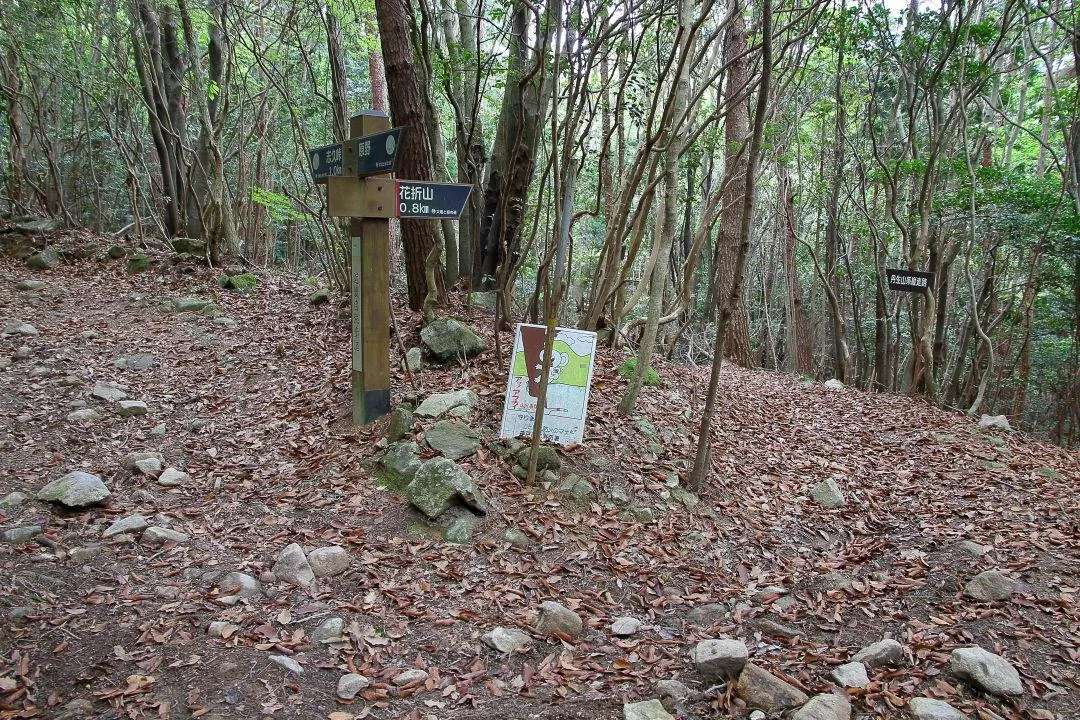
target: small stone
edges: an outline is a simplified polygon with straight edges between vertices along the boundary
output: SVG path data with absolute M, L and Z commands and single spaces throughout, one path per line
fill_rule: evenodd
M 84 563 L 90 560 L 102 552 L 100 545 L 89 545 L 87 546 L 73 548 L 68 552 L 68 556 L 71 561 L 75 563 Z
M 151 435 L 158 436 L 163 436 L 167 434 L 166 426 L 163 422 L 154 427 L 151 431 Z
M 419 458 L 419 446 L 413 440 L 395 443 L 389 447 L 379 462 L 381 467 L 385 469 L 392 477 L 411 481 L 416 475 L 422 464 Z
M 465 423 L 454 420 L 440 420 L 427 430 L 424 436 L 425 442 L 433 449 L 451 460 L 460 460 L 475 454 L 481 445 L 479 434 Z
M 0 542 L 15 544 L 20 544 L 25 542 L 42 533 L 43 528 L 39 525 L 26 525 L 13 527 L 0 532 Z
M 391 413 L 385 437 L 388 443 L 395 443 L 411 435 L 413 426 L 415 421 L 413 414 L 407 407 L 399 406 Z
M 624 720 L 674 720 L 676 719 L 665 710 L 660 700 L 656 699 L 632 703 L 628 703 L 624 705 Z
M 749 720 L 767 720 L 767 714 L 759 710 L 753 710 L 749 716 Z
M 841 390 L 845 389 L 844 383 L 838 379 L 834 378 L 823 383 L 823 387 L 827 389 L 834 390 Z
M 36 291 L 44 289 L 47 285 L 44 281 L 29 279 L 25 279 L 16 284 L 17 290 L 24 291 Z
M 503 539 L 514 547 L 520 549 L 526 549 L 532 546 L 533 542 L 530 536 L 518 528 L 507 528 L 503 535 Z
M 31 358 L 33 355 L 33 351 L 30 347 L 26 346 L 20 346 L 16 351 L 14 357 L 17 360 L 23 360 Z
M 128 397 L 126 392 L 112 384 L 101 382 L 96 382 L 91 392 L 91 395 L 106 402 L 115 403 L 124 400 Z
M 143 515 L 135 514 L 114 521 L 102 534 L 102 538 L 110 538 L 121 533 L 135 533 L 140 532 L 148 528 L 149 524 L 147 520 Z
M 63 707 L 63 712 L 56 716 L 56 720 L 75 720 L 79 718 L 88 718 L 94 711 L 93 703 L 89 700 L 81 698 L 77 698 L 66 703 Z
M 985 602 L 993 602 L 1009 599 L 1017 587 L 1017 582 L 996 570 L 987 570 L 977 575 L 964 586 L 964 595 Z
M 35 337 L 40 334 L 39 330 L 33 325 L 17 319 L 11 319 L 4 325 L 3 335 L 18 335 L 30 337 Z
M 866 667 L 861 662 L 854 661 L 835 667 L 831 674 L 832 679 L 842 688 L 865 688 L 869 683 Z
M 349 554 L 345 549 L 339 546 L 328 546 L 313 550 L 308 555 L 308 562 L 315 577 L 329 577 L 343 573 L 348 569 L 350 562 Z
M 770 636 L 787 639 L 791 639 L 806 635 L 804 631 L 800 629 L 788 626 L 770 619 L 760 620 L 758 626 L 762 632 Z
M 174 487 L 185 486 L 191 482 L 191 478 L 189 474 L 174 468 L 170 467 L 163 470 L 157 478 L 158 485 L 169 487 Z
M 399 687 L 404 687 L 417 684 L 424 682 L 430 677 L 426 671 L 418 669 L 409 669 L 398 674 L 392 679 L 392 683 Z
M 859 662 L 868 668 L 875 668 L 885 666 L 896 666 L 900 664 L 903 658 L 903 648 L 899 642 L 893 639 L 883 639 L 860 650 L 852 657 L 852 661 Z
M 847 697 L 832 693 L 815 696 L 792 715 L 792 720 L 851 720 L 851 703 Z
M 231 636 L 238 627 L 226 621 L 212 621 L 207 628 L 207 635 L 218 638 L 223 638 L 228 631 Z M 232 632 L 229 632 L 230 628 L 233 628 Z
M 299 587 L 307 587 L 315 584 L 315 576 L 301 547 L 297 543 L 292 543 L 283 549 L 279 555 L 272 571 L 278 579 Z
M 655 517 L 652 511 L 647 508 L 633 508 L 631 511 L 632 516 L 634 517 L 635 521 L 641 524 L 650 524 L 655 522 Z
M 454 462 L 448 458 L 440 457 L 424 462 L 406 488 L 405 493 L 411 504 L 422 512 L 429 518 L 436 519 L 457 500 L 481 513 L 487 513 L 487 502 L 472 478 Z
M 422 350 L 418 347 L 412 347 L 406 353 L 406 366 L 410 372 L 415 373 L 421 371 L 423 366 L 422 359 Z
M 216 308 L 215 304 L 209 299 L 201 298 L 188 297 L 186 298 L 174 298 L 171 302 L 170 308 L 172 312 L 180 313 L 191 312 L 200 312 Z
M 914 720 L 968 720 L 969 716 L 961 712 L 949 704 L 940 700 L 922 697 L 910 699 L 908 706 Z
M 678 702 L 683 702 L 689 699 L 692 694 L 690 688 L 680 681 L 673 679 L 667 679 L 656 682 L 655 689 L 661 698 L 670 698 Z
M 777 713 L 801 706 L 808 701 L 808 696 L 797 688 L 778 678 L 766 670 L 751 663 L 746 663 L 739 676 L 735 693 L 750 705 L 761 709 L 768 713 Z
M 149 457 L 140 460 L 135 463 L 135 469 L 137 472 L 150 477 L 156 477 L 162 473 L 163 464 L 160 458 L 154 457 Z
M 703 676 L 706 681 L 712 683 L 738 674 L 746 664 L 748 659 L 748 649 L 743 641 L 734 639 L 711 639 L 700 641 L 693 650 L 691 654 L 691 659 L 699 673 Z
M 488 646 L 500 652 L 508 654 L 527 649 L 533 642 L 531 636 L 520 630 L 512 628 L 497 627 L 489 632 L 484 634 L 481 639 Z
M 619 507 L 624 507 L 629 506 L 633 499 L 632 496 L 628 490 L 621 486 L 617 486 L 611 489 L 609 497 L 612 503 Z
M 26 503 L 31 497 L 25 493 L 18 491 L 14 491 L 0 499 L 0 509 L 12 509 L 20 506 Z
M 259 597 L 263 592 L 263 588 L 259 580 L 248 574 L 240 572 L 230 572 L 222 578 L 219 587 L 220 595 L 233 595 L 246 598 Z
M 636 618 L 630 617 L 621 617 L 615 619 L 610 626 L 610 630 L 613 635 L 626 637 L 634 635 L 642 628 L 642 622 Z
M 462 356 L 470 358 L 487 349 L 487 344 L 470 327 L 459 321 L 451 318 L 439 318 L 422 328 L 420 332 L 421 342 L 430 354 L 438 361 L 444 363 L 453 361 Z
M 91 408 L 81 408 L 69 413 L 66 417 L 67 422 L 91 422 L 99 420 L 101 416 L 97 411 Z
M 993 416 L 987 415 L 981 415 L 978 425 L 980 429 L 997 429 L 1005 431 L 1011 431 L 1012 429 L 1007 417 L 1004 415 Z
M 142 541 L 152 547 L 160 547 L 170 542 L 181 543 L 187 542 L 190 538 L 185 533 L 158 526 L 150 526 L 144 532 L 142 536 Z
M 956 544 L 955 547 L 962 552 L 966 553 L 976 558 L 986 555 L 988 551 L 986 547 L 980 544 L 970 540 L 965 540 Z
M 587 479 L 575 474 L 569 475 L 560 482 L 557 489 L 560 494 L 567 496 L 575 502 L 586 503 L 596 498 L 596 491 L 593 485 Z
M 540 445 L 537 449 L 537 460 L 536 467 L 538 472 L 542 473 L 549 470 L 558 471 L 561 467 L 561 461 L 555 448 L 547 445 Z M 531 447 L 527 446 L 520 450 L 517 456 L 518 464 L 527 469 L 531 456 Z
M 470 410 L 476 407 L 479 402 L 479 398 L 473 390 L 464 389 L 451 392 L 430 395 L 413 411 L 416 416 L 435 419 L 439 418 L 458 407 L 464 407 Z
M 288 656 L 282 655 L 271 655 L 267 658 L 293 674 L 300 675 L 304 672 L 303 667 L 294 659 Z
M 478 518 L 470 512 L 466 510 L 462 510 L 456 517 L 454 517 L 446 527 L 443 534 L 444 540 L 449 543 L 459 545 L 468 545 L 472 540 L 472 534 L 478 522 Z
M 39 500 L 53 502 L 58 502 L 68 507 L 82 507 L 102 502 L 110 496 L 110 492 L 100 477 L 81 471 L 75 471 L 51 482 L 39 490 L 35 497 Z
M 995 695 L 1020 695 L 1024 693 L 1024 687 L 1017 671 L 1007 660 L 980 647 L 976 646 L 955 649 L 950 656 L 950 668 L 953 673 L 962 679 L 970 681 L 988 693 Z
M 344 635 L 344 620 L 339 617 L 329 617 L 320 624 L 312 633 L 311 638 L 314 643 L 322 645 L 326 645 L 341 642 Z
M 156 359 L 153 355 L 145 354 L 134 354 L 136 355 L 121 356 L 114 362 L 114 366 L 120 369 L 126 369 L 140 371 L 145 371 L 153 368 L 156 363 Z
M 576 613 L 560 603 L 553 601 L 546 601 L 541 604 L 537 617 L 536 626 L 537 631 L 546 636 L 551 635 L 556 632 L 560 632 L 572 637 L 577 637 L 582 633 L 583 625 L 581 617 Z
M 126 400 L 122 400 L 117 402 L 114 406 L 116 413 L 121 417 L 132 417 L 144 415 L 148 413 L 148 407 L 146 403 L 142 401 Z
M 363 690 L 370 686 L 371 682 L 367 677 L 356 673 L 349 673 L 340 677 L 337 684 L 336 691 L 337 697 L 344 700 L 352 700 Z
M 844 495 L 836 482 L 832 479 L 828 479 L 815 486 L 811 492 L 811 496 L 814 501 L 823 506 L 831 509 L 841 507 L 844 503 Z
M 722 604 L 714 603 L 707 603 L 690 609 L 687 613 L 687 617 L 688 621 L 696 625 L 703 626 L 711 625 L 726 618 L 728 614 L 728 608 Z
M 324 289 L 319 289 L 311 293 L 308 297 L 309 304 L 316 306 L 328 303 L 330 299 L 329 292 Z
M 164 461 L 160 453 L 149 451 L 135 451 L 126 454 L 122 460 L 122 467 L 129 472 L 135 472 L 137 469 L 137 463 L 144 460 L 151 459 L 155 459 L 164 467 Z

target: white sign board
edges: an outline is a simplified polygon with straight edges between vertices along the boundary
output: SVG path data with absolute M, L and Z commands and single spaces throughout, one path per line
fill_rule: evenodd
M 556 328 L 542 430 L 542 440 L 562 445 L 578 444 L 582 441 L 596 347 L 596 333 L 574 329 Z M 518 324 L 516 332 L 500 434 L 503 439 L 532 434 L 539 389 L 547 327 L 540 325 Z

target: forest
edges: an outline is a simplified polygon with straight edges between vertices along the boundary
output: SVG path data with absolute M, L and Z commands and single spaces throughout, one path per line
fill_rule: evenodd
M 496 329 L 524 319 L 590 329 L 638 358 L 619 409 L 631 411 L 653 357 L 714 367 L 705 418 L 710 417 L 720 361 L 840 382 L 869 391 L 908 393 L 947 409 L 1007 416 L 1014 426 L 1070 448 L 1080 443 L 1080 120 L 1077 86 L 1080 17 L 1074 3 L 1057 0 L 962 0 L 904 6 L 851 0 L 677 0 L 350 0 L 7 0 L 0 9 L 0 90 L 4 123 L 1 207 L 8 218 L 42 218 L 148 247 L 190 249 L 216 268 L 230 262 L 278 268 L 349 296 L 349 228 L 327 214 L 325 190 L 312 179 L 308 150 L 348 138 L 350 115 L 380 109 L 404 132 L 397 177 L 473 185 L 461 222 L 403 220 L 393 228 L 392 263 L 394 292 L 428 320 L 446 312 L 452 292 L 494 305 Z M 886 280 L 888 268 L 932 273 L 926 292 L 895 291 Z

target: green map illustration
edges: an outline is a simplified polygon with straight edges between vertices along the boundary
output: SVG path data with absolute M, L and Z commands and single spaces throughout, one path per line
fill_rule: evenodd
M 553 344 L 553 351 L 552 376 L 549 381 L 550 383 L 584 388 L 588 385 L 590 365 L 590 356 L 578 354 L 569 344 L 562 340 L 556 339 Z M 524 351 L 517 351 L 514 356 L 513 373 L 514 377 L 528 377 Z M 535 376 L 539 376 L 538 370 Z

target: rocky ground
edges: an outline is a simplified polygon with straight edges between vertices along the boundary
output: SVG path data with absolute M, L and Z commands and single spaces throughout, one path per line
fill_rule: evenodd
M 521 481 L 522 448 L 496 441 L 507 364 L 490 349 L 471 360 L 395 374 L 395 399 L 407 404 L 376 428 L 349 428 L 348 324 L 333 304 L 311 304 L 311 286 L 265 273 L 221 288 L 218 273 L 128 247 L 108 261 L 101 240 L 72 233 L 50 241 L 65 252 L 27 262 L 23 245 L 0 257 L 0 533 L 0 718 L 638 718 L 942 718 L 1064 720 L 1080 717 L 1079 455 L 901 397 L 835 389 L 772 373 L 725 369 L 710 482 L 699 497 L 682 490 L 708 369 L 658 365 L 664 386 L 644 390 L 636 418 L 616 416 L 622 356 L 605 352 L 598 359 L 584 444 L 539 456 L 542 479 L 530 490 Z M 396 310 L 403 349 L 421 347 L 417 317 Z M 491 341 L 490 316 L 457 306 L 450 311 Z

